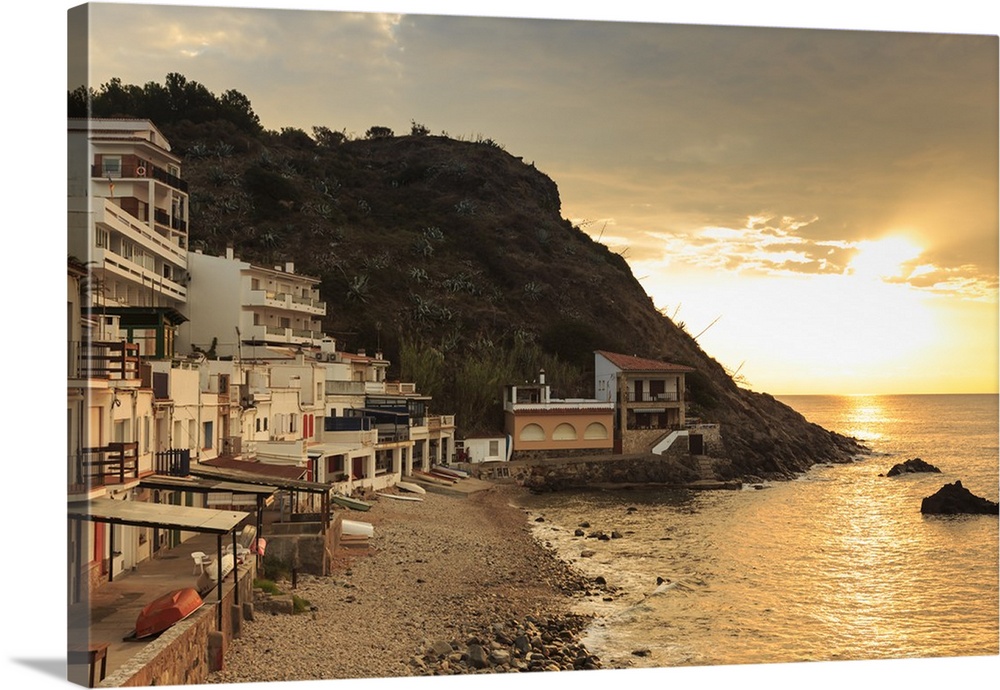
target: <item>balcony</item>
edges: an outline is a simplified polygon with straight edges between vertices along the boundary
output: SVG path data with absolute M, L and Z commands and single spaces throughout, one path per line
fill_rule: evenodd
M 325 383 L 325 395 L 364 395 L 367 391 L 367 387 L 366 382 L 360 381 L 327 380 Z
M 76 457 L 76 475 L 82 483 L 92 486 L 104 486 L 112 484 L 124 484 L 126 480 L 139 478 L 138 443 L 112 443 L 102 447 L 83 448 Z
M 183 232 L 187 232 L 187 223 L 181 218 L 172 215 L 160 209 L 154 209 L 154 221 L 159 224 L 170 228 L 176 230 Z
M 112 170 L 106 170 L 100 165 L 91 165 L 91 177 L 106 179 L 110 178 L 117 179 L 142 179 L 150 177 L 157 181 L 167 185 L 185 193 L 188 193 L 188 183 L 180 178 L 169 173 L 163 169 L 143 162 L 136 164 L 123 164 L 120 169 Z
M 248 297 L 248 306 L 264 306 L 316 315 L 326 315 L 326 303 L 310 296 L 296 295 L 286 292 L 278 292 L 266 290 L 250 290 Z
M 91 200 L 91 208 L 96 226 L 104 226 L 141 246 L 157 254 L 166 261 L 182 268 L 187 266 L 186 251 L 183 246 L 153 230 L 143 221 L 137 218 L 110 199 L 96 197 Z M 168 222 L 160 224 L 170 225 L 169 215 L 164 211 L 155 208 L 153 217 L 164 217 Z
M 626 391 L 627 402 L 657 403 L 670 402 L 681 402 L 677 392 L 664 392 L 654 393 L 646 391 Z
M 220 457 L 229 458 L 236 458 L 240 456 L 242 452 L 242 438 L 239 436 L 222 437 L 222 443 Z
M 171 476 L 188 476 L 190 467 L 190 449 L 171 449 L 169 450 L 156 453 L 154 459 L 155 464 L 154 466 L 157 474 Z
M 94 379 L 132 381 L 141 381 L 138 351 L 140 345 L 124 342 L 73 341 L 69 343 L 68 351 L 69 355 L 69 379 Z

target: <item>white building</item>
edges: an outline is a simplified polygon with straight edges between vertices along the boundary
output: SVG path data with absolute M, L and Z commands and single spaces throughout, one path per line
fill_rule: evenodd
M 85 263 L 100 288 L 92 291 L 94 305 L 180 308 L 187 298 L 188 199 L 187 183 L 180 178 L 180 158 L 171 153 L 169 143 L 149 120 L 120 119 L 69 119 L 69 146 L 68 253 Z
M 235 257 L 232 249 L 228 249 L 225 256 L 212 256 L 195 251 L 188 256 L 188 269 L 190 273 L 189 298 L 182 312 L 191 320 L 181 328 L 178 335 L 178 351 L 189 352 L 194 348 L 210 353 L 215 342 L 214 355 L 221 357 L 255 358 L 257 348 L 271 346 L 289 346 L 318 347 L 323 338 L 320 321 L 326 313 L 326 304 L 319 299 L 319 279 L 295 273 L 292 262 L 272 268 L 256 266 Z

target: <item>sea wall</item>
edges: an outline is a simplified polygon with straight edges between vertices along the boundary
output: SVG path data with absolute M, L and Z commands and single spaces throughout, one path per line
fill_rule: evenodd
M 576 488 L 585 488 L 608 484 L 671 484 L 682 485 L 698 480 L 700 476 L 685 444 L 682 448 L 673 447 L 662 455 L 614 455 L 601 457 L 567 458 L 527 461 L 513 461 L 509 463 L 509 476 L 517 483 L 535 491 L 551 491 Z

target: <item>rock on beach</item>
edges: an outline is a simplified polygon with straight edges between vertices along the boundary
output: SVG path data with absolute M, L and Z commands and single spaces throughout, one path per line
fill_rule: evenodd
M 600 660 L 589 653 L 578 640 L 590 618 L 570 613 L 572 596 L 593 588 L 595 584 L 572 569 L 534 539 L 524 513 L 511 505 L 519 487 L 498 486 L 461 498 L 427 492 L 423 502 L 377 500 L 362 519 L 375 525 L 368 555 L 337 554 L 332 576 L 299 576 L 295 590 L 287 580 L 276 584 L 286 593 L 297 594 L 316 608 L 311 615 L 263 614 L 244 624 L 241 636 L 230 643 L 222 670 L 209 675 L 208 683 L 262 682 L 583 669 L 600 668 Z

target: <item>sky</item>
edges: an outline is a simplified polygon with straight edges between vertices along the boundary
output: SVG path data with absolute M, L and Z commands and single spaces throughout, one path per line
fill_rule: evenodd
M 267 127 L 323 125 L 360 134 L 376 122 L 404 133 L 414 119 L 436 132 L 493 138 L 552 177 L 562 191 L 563 215 L 627 257 L 658 305 L 697 335 L 704 349 L 746 377 L 754 389 L 773 393 L 960 390 L 997 391 L 996 52 L 983 58 L 982 39 L 887 36 L 866 43 L 853 34 L 735 31 L 662 33 L 630 22 L 997 35 L 997 9 L 979 0 L 953 0 L 946 5 L 842 0 L 836 3 L 744 2 L 653 3 L 643 0 L 599 4 L 478 0 L 478 15 L 602 20 L 616 25 L 480 22 L 310 15 L 284 25 L 266 13 L 189 23 L 183 4 L 166 2 L 168 16 L 124 3 L 113 32 L 94 26 L 93 80 L 158 81 L 174 70 L 218 93 L 233 88 L 247 94 Z M 68 2 L 24 3 L 4 26 L 5 152 L 12 163 L 0 169 L 5 189 L 5 353 L 9 426 L 4 524 L 16 595 L 6 600 L 4 676 L 17 687 L 65 687 L 64 568 L 65 521 L 60 492 L 39 481 L 65 445 L 50 441 L 49 414 L 16 414 L 49 409 L 62 389 L 64 346 L 51 325 L 61 326 L 65 244 L 47 239 L 66 228 L 60 178 L 65 159 L 65 126 Z M 598 687 L 613 683 L 790 688 L 870 687 L 913 680 L 929 686 L 963 677 L 996 677 L 1000 656 L 975 658 L 612 671 L 592 676 L 533 674 L 518 681 L 527 687 Z M 468 12 L 471 3 L 299 0 L 282 4 L 300 8 L 439 15 Z M 310 683 L 308 687 L 411 687 L 415 682 L 343 681 Z M 216 1 L 201 4 L 267 8 L 275 3 Z M 477 677 L 474 688 L 505 679 Z M 233 688 L 279 687 L 251 682 Z
M 406 13 L 360 13 L 344 3 L 315 2 L 298 11 L 257 8 L 91 4 L 89 37 L 71 47 L 89 50 L 89 73 L 69 80 L 97 87 L 114 77 L 140 86 L 177 71 L 219 95 L 231 88 L 246 94 L 266 129 L 328 127 L 358 137 L 376 123 L 405 135 L 413 122 L 455 137 L 490 137 L 552 178 L 560 188 L 563 216 L 625 258 L 657 307 L 697 337 L 700 345 L 748 387 L 777 394 L 993 392 L 997 391 L 998 159 L 997 36 L 931 32 L 918 28 L 843 30 L 653 22 L 646 18 L 574 19 L 446 15 L 417 3 Z

